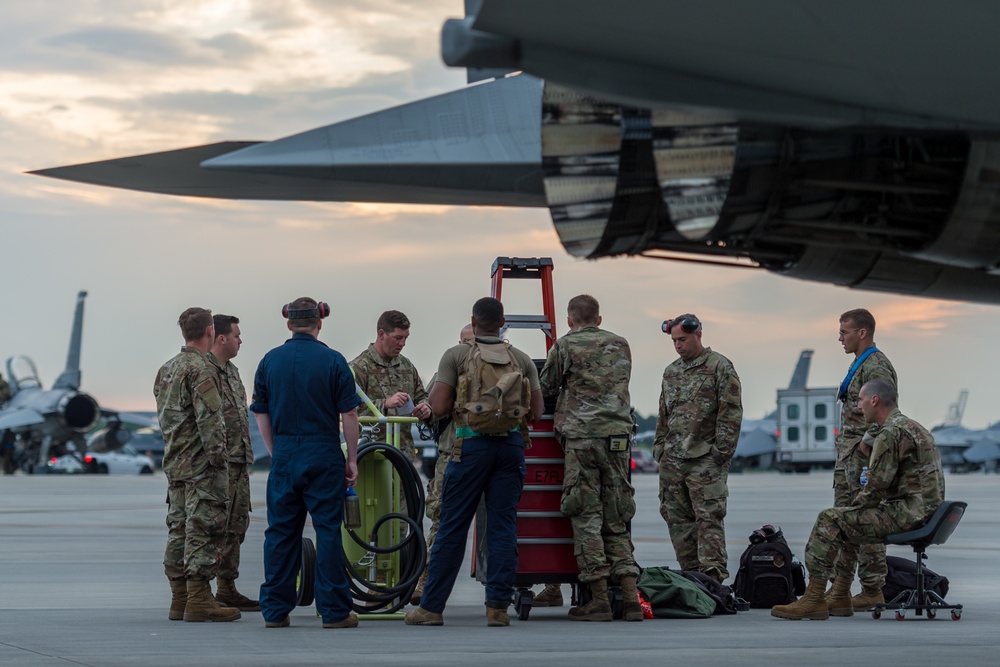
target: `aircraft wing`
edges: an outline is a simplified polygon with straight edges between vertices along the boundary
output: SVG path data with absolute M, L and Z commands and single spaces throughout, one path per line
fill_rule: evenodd
M 0 411 L 0 430 L 12 429 L 27 426 L 41 424 L 45 422 L 45 417 L 34 410 L 26 408 L 9 408 Z
M 542 182 L 540 139 L 542 81 L 527 76 L 504 79 L 407 104 L 270 142 L 228 142 L 31 172 L 39 175 L 94 184 L 165 194 L 232 199 L 346 201 L 456 205 L 545 206 Z

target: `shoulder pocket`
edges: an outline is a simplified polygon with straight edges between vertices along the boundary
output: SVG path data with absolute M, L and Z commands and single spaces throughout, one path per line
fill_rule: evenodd
M 201 398 L 209 409 L 213 411 L 219 410 L 222 405 L 222 398 L 215 383 L 211 379 L 206 379 L 196 386 L 196 390 Z

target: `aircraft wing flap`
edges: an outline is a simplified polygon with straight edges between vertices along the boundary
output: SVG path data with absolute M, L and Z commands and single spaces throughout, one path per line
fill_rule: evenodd
M 44 416 L 34 410 L 23 408 L 13 408 L 0 411 L 0 430 L 11 429 L 27 426 L 40 424 L 45 422 Z

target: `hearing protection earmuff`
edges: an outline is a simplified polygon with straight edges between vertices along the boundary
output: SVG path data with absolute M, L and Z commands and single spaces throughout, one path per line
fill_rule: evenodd
M 291 310 L 288 304 L 283 305 L 281 311 L 282 316 L 287 319 L 301 319 L 318 318 L 322 319 L 328 317 L 331 311 L 329 305 L 324 302 L 318 302 L 316 308 L 298 309 Z
M 702 330 L 702 325 L 696 316 L 690 314 L 686 314 L 672 320 L 665 320 L 662 325 L 661 328 L 664 333 L 669 335 L 673 326 L 680 326 L 683 332 L 690 334 Z

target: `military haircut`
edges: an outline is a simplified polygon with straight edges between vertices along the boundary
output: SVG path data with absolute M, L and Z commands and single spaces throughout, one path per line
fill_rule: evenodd
M 600 316 L 600 309 L 598 301 L 590 295 L 586 294 L 582 294 L 572 298 L 568 303 L 567 310 L 569 316 L 578 325 L 587 325 L 596 324 Z
M 397 329 L 409 330 L 410 326 L 410 322 L 405 314 L 396 310 L 389 310 L 382 313 L 377 322 L 377 331 L 383 331 L 388 334 L 390 334 Z
M 206 328 L 213 325 L 213 318 L 211 310 L 195 307 L 191 307 L 182 312 L 178 320 L 178 324 L 182 332 L 185 341 L 195 341 L 201 338 Z
M 890 408 L 898 406 L 898 393 L 895 384 L 887 378 L 878 377 L 871 380 L 862 387 L 862 391 L 866 391 L 869 396 L 878 396 L 881 403 Z
M 213 319 L 216 336 L 225 335 L 229 335 L 232 331 L 232 325 L 236 324 L 240 324 L 239 318 L 234 316 L 221 314 L 214 314 Z
M 855 327 L 866 329 L 872 338 L 874 335 L 876 324 L 874 316 L 866 309 L 861 308 L 847 311 L 840 316 L 840 323 L 848 322 L 852 323 Z
M 288 321 L 293 330 L 306 331 L 314 329 L 319 323 L 320 319 L 319 315 L 318 302 L 310 297 L 300 297 L 288 304 L 288 312 L 300 310 L 309 310 L 317 312 L 317 316 L 313 317 L 288 319 Z
M 476 318 L 479 328 L 486 331 L 498 331 L 502 325 L 504 320 L 504 309 L 502 303 L 497 299 L 490 297 L 484 297 L 475 302 L 472 311 L 472 315 Z

